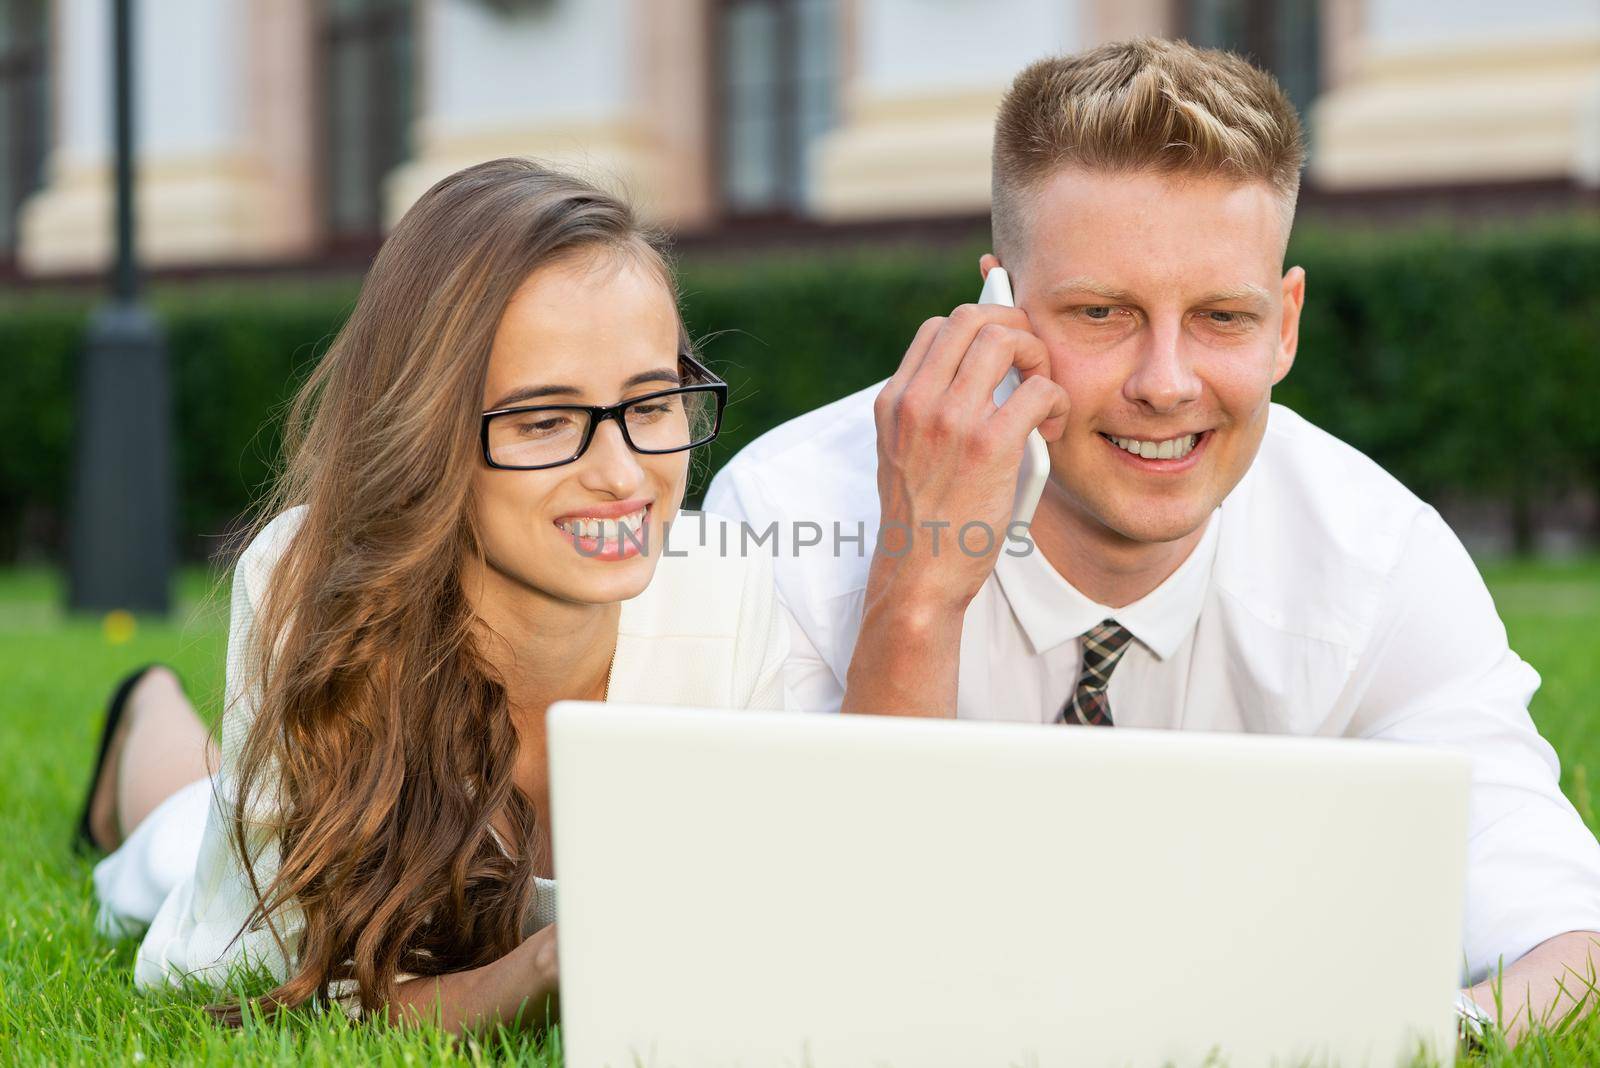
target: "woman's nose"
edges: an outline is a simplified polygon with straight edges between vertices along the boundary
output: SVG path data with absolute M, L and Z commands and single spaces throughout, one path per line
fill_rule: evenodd
M 637 455 L 628 445 L 615 419 L 602 420 L 594 432 L 594 439 L 580 461 L 581 468 L 580 481 L 588 488 L 614 494 L 619 497 L 630 497 L 642 484 L 644 473 Z

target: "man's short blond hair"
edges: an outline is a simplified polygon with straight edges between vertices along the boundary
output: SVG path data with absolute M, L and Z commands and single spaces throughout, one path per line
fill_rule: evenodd
M 1291 218 L 1306 150 L 1297 112 L 1272 76 L 1234 54 L 1169 40 L 1145 38 L 1107 44 L 1084 52 L 1036 61 L 1017 76 L 999 108 L 993 148 L 992 221 L 996 251 L 1003 257 L 1021 249 L 1029 202 L 1045 179 L 1067 166 L 1112 173 L 1148 171 L 1267 182 L 1285 202 L 1285 218 Z

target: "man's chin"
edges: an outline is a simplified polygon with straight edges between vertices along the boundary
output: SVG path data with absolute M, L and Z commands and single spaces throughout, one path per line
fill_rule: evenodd
M 1096 517 L 1108 530 L 1125 541 L 1147 545 L 1171 544 L 1192 536 L 1202 528 L 1210 514 L 1211 509 L 1196 505 L 1174 508 L 1170 506 L 1145 509 L 1120 509 L 1110 514 L 1102 513 Z

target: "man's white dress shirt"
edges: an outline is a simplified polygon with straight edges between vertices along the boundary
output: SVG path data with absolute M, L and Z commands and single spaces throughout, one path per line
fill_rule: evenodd
M 1072 691 L 1081 669 L 1080 634 L 1109 617 L 1135 636 L 1111 677 L 1108 692 L 1114 722 L 1121 726 L 1383 739 L 1458 749 L 1473 758 L 1465 951 L 1468 975 L 1475 982 L 1552 936 L 1573 930 L 1600 930 L 1600 846 L 1559 789 L 1557 757 L 1526 711 L 1540 677 L 1508 647 L 1505 630 L 1474 563 L 1437 513 L 1362 454 L 1277 404 L 1251 469 L 1213 515 L 1195 551 L 1165 582 L 1141 600 L 1117 610 L 1094 603 L 1066 582 L 1037 549 L 1025 557 L 1003 553 L 963 620 L 958 717 L 1051 723 Z M 748 552 L 772 553 L 780 596 L 796 622 L 787 674 L 790 704 L 811 711 L 837 711 L 858 629 L 879 512 L 872 403 L 881 383 L 775 428 L 742 451 L 714 478 L 706 508 L 749 524 Z M 776 520 L 777 540 L 753 544 Z

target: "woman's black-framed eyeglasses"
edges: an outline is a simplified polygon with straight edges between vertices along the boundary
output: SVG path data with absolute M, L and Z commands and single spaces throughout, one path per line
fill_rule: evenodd
M 637 454 L 656 455 L 682 451 L 712 442 L 719 433 L 728 385 L 691 356 L 681 353 L 679 359 L 689 381 L 682 386 L 650 393 L 608 406 L 568 404 L 518 406 L 482 412 L 481 437 L 484 460 L 492 468 L 506 470 L 540 470 L 575 462 L 588 449 L 600 424 L 607 419 L 615 420 L 627 445 Z

